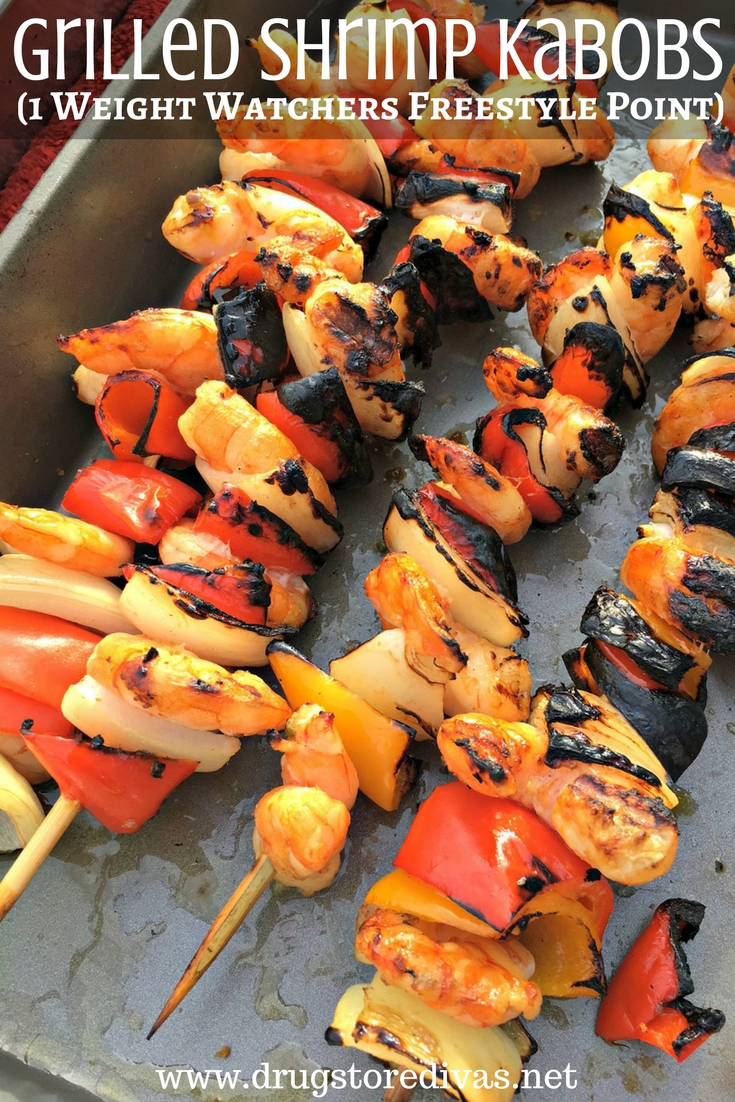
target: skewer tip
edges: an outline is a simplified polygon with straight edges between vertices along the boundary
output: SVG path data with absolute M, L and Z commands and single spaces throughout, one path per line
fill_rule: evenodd
M 147 1035 L 149 1041 L 190 991 L 228 943 L 262 893 L 274 877 L 275 871 L 269 859 L 264 854 L 258 859 L 219 913 Z

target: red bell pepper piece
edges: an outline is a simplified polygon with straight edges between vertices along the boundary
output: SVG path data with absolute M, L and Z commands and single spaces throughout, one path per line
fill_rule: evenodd
M 485 796 L 467 788 L 458 781 L 436 788 L 420 807 L 408 834 L 393 863 L 397 867 L 435 887 L 463 908 L 480 917 L 501 933 L 507 932 L 524 906 L 546 888 L 560 881 L 600 881 L 600 875 L 572 852 L 552 828 L 543 823 L 533 812 L 510 800 Z
M 0 605 L 0 685 L 53 708 L 59 708 L 67 688 L 85 676 L 88 659 L 101 636 L 66 620 L 37 612 Z
M 301 455 L 321 472 L 328 483 L 335 483 L 344 473 L 344 464 L 341 452 L 335 443 L 319 429 L 325 429 L 323 425 L 311 426 L 300 417 L 281 404 L 277 391 L 260 392 L 256 400 L 256 408 L 290 439 Z
M 201 504 L 201 494 L 179 480 L 163 472 L 136 462 L 100 459 L 78 472 L 62 500 L 62 508 L 91 523 L 97 524 L 106 530 L 142 543 L 157 544 L 170 527 Z
M 500 473 L 515 483 L 535 521 L 542 524 L 553 524 L 561 520 L 565 513 L 564 497 L 558 489 L 543 485 L 532 472 L 526 447 L 520 436 L 515 431 L 514 418 L 521 422 L 542 418 L 540 411 L 515 407 L 511 405 L 501 405 L 494 409 L 478 422 L 475 449 L 481 457 L 496 467 Z
M 720 1011 L 695 1007 L 686 998 L 694 989 L 682 943 L 691 939 L 698 933 L 705 910 L 703 904 L 683 899 L 669 899 L 657 907 L 650 923 L 634 943 L 610 982 L 607 993 L 601 1003 L 596 1025 L 596 1033 L 610 1043 L 638 1039 L 656 1046 L 681 1063 L 708 1038 L 723 1027 L 726 1018 Z
M 211 571 L 201 567 L 188 564 L 159 565 L 153 567 L 129 565 L 123 569 L 127 581 L 137 572 L 158 578 L 166 584 L 179 590 L 191 604 L 200 608 L 203 614 L 228 623 L 234 620 L 239 624 L 265 626 L 270 599 L 271 585 L 263 579 L 263 566 L 251 562 L 224 566 Z
M 196 769 L 197 761 L 158 759 L 144 753 L 130 753 L 96 744 L 98 740 L 63 738 L 34 732 L 24 733 L 24 738 L 31 751 L 56 781 L 63 795 L 78 801 L 105 827 L 117 833 L 134 833 L 157 812 L 166 797 Z
M 70 737 L 73 733 L 73 726 L 63 715 L 60 709 L 33 699 L 4 687 L 0 687 L 0 735 L 18 736 L 28 730 L 60 737 Z
M 644 689 L 667 691 L 666 686 L 656 681 L 652 677 L 639 667 L 635 661 L 622 649 L 614 646 L 600 639 L 595 639 L 594 644 L 606 659 L 621 672 L 633 684 Z
M 375 244 L 375 236 L 380 234 L 387 224 L 387 216 L 363 200 L 359 199 L 324 181 L 288 170 L 275 169 L 267 173 L 260 170 L 251 170 L 242 177 L 243 181 L 252 182 L 283 193 L 299 196 L 336 220 L 357 243 L 369 241 Z
M 178 428 L 178 420 L 193 402 L 193 398 L 184 398 L 178 394 L 164 381 L 146 372 L 131 370 L 110 376 L 95 402 L 95 418 L 106 443 L 117 459 L 141 462 L 146 455 L 160 455 L 190 463 L 194 463 L 195 453 L 185 442 Z
M 230 291 L 251 289 L 263 278 L 259 267 L 255 262 L 256 253 L 247 249 L 233 253 L 225 259 L 219 258 L 203 268 L 193 279 L 187 288 L 181 302 L 181 309 L 200 310 L 210 312 L 219 300 L 214 293 L 220 291 L 224 294 Z
M 298 575 L 313 574 L 323 562 L 322 556 L 306 545 L 292 528 L 280 518 L 252 500 L 243 490 L 225 483 L 223 489 L 201 510 L 194 523 L 194 531 L 208 533 L 228 545 L 233 556 L 237 559 L 263 563 L 267 567 L 279 568 Z

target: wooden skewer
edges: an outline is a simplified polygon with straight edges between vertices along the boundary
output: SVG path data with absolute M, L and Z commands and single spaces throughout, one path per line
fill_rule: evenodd
M 414 1088 L 403 1086 L 398 1080 L 383 1094 L 383 1102 L 408 1102 L 414 1092 Z
M 148 1034 L 146 1039 L 150 1039 L 192 989 L 228 943 L 260 896 L 274 877 L 275 869 L 267 856 L 261 855 L 219 913 Z
M 0 921 L 7 915 L 70 824 L 82 808 L 82 804 L 76 800 L 61 794 L 49 813 L 14 862 L 0 883 Z

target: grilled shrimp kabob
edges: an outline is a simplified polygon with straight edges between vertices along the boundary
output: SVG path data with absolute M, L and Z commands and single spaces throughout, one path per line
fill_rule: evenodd
M 204 668 L 197 684 L 218 684 L 217 694 L 237 694 L 238 684 L 220 666 L 262 665 L 267 641 L 293 631 L 313 612 L 313 602 L 299 574 L 311 574 L 341 533 L 324 476 L 300 456 L 287 437 L 222 382 L 202 383 L 195 401 L 185 391 L 195 388 L 207 366 L 193 367 L 198 351 L 171 335 L 179 320 L 160 312 L 64 340 L 62 344 L 110 374 L 95 400 L 97 416 L 116 452 L 126 460 L 99 461 L 78 474 L 63 503 L 81 518 L 3 506 L 2 533 L 9 550 L 32 554 L 5 555 L 2 562 L 7 601 L 64 614 L 103 632 L 137 629 L 149 634 L 143 652 L 123 665 L 139 667 L 138 697 L 124 704 L 107 698 L 127 682 L 107 686 L 90 672 L 63 696 L 63 735 L 71 734 L 71 724 L 128 753 L 137 749 L 136 730 L 154 721 L 153 749 L 161 757 L 173 754 L 177 736 L 193 768 L 217 768 L 239 745 L 222 732 L 192 738 L 167 726 L 168 695 L 155 722 L 144 691 L 153 664 L 169 644 L 190 646 Z M 195 457 L 199 448 L 218 492 L 191 521 L 184 516 L 201 505 L 200 495 L 171 477 L 139 462 L 150 448 L 184 462 Z M 45 753 L 65 793 L 50 824 L 79 806 L 79 778 L 60 775 L 58 737 Z M 136 542 L 159 543 L 161 566 L 133 565 Z M 277 712 L 253 730 L 281 726 L 288 709 L 276 696 Z M 23 864 L 5 884 L 10 902 L 17 895 Z M 123 594 L 106 579 L 123 571 L 128 579 Z M 203 730 L 215 732 L 230 730 L 208 715 Z M 128 830 L 147 818 L 127 816 Z M 42 734 L 36 731 L 26 741 L 37 747 Z M 175 694 L 181 686 L 175 681 L 161 692 Z M 266 687 L 255 677 L 252 696 Z M 89 521 L 103 517 L 109 532 Z M 197 315 L 183 315 L 196 331 Z M 147 357 L 142 372 L 135 356 Z M 26 878 L 32 862 L 26 857 Z

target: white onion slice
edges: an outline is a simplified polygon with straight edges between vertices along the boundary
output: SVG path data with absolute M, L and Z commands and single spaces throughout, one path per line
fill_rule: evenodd
M 13 767 L 10 763 L 0 756 L 0 851 L 9 852 L 24 847 L 44 820 L 44 813 L 40 803 L 29 783 Z
M 60 617 L 104 634 L 115 632 L 136 632 L 120 607 L 120 590 L 110 581 L 29 556 L 15 553 L 0 557 L 0 605 L 36 611 Z
M 18 773 L 31 784 L 39 784 L 49 779 L 49 775 L 32 752 L 27 747 L 25 741 L 20 735 L 0 732 L 0 755 L 8 761 Z
M 106 746 L 115 747 L 128 752 L 142 751 L 157 758 L 181 759 L 199 762 L 197 772 L 210 772 L 221 768 L 240 748 L 239 740 L 230 736 L 209 732 L 196 731 L 128 703 L 90 677 L 86 676 L 79 682 L 69 687 L 64 696 L 61 707 L 62 713 L 76 727 L 91 738 L 101 735 Z
M 282 638 L 284 633 L 267 628 L 251 628 L 230 626 L 210 617 L 199 619 L 189 615 L 175 604 L 175 590 L 162 581 L 152 584 L 146 574 L 136 572 L 127 584 L 121 598 L 121 609 L 142 633 L 162 642 L 181 646 L 191 651 L 199 657 L 227 667 L 262 666 L 269 664 L 265 654 L 266 646 L 275 638 Z

